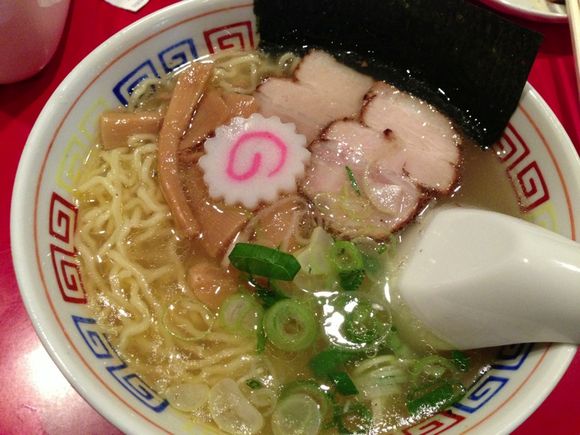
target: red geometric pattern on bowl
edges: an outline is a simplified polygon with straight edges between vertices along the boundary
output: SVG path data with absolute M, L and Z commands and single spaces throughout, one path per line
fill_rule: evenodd
M 64 301 L 77 304 L 86 304 L 87 300 L 76 258 L 76 251 L 73 244 L 78 213 L 77 212 L 77 207 L 53 191 L 51 199 L 49 218 L 49 234 L 54 243 L 50 243 L 50 250 L 52 263 L 57 284 Z
M 74 233 L 76 228 L 77 210 L 76 206 L 58 194 L 53 192 L 51 198 L 50 209 L 49 232 L 50 236 L 62 242 L 69 251 L 74 251 L 73 247 Z
M 404 435 L 433 435 L 440 434 L 450 429 L 458 424 L 466 418 L 457 414 L 450 410 L 448 410 L 438 414 L 427 420 L 421 422 L 402 431 Z
M 523 194 L 526 199 L 527 204 L 523 203 L 522 208 L 524 212 L 530 211 L 549 200 L 549 194 L 548 189 L 539 167 L 536 161 L 533 161 L 516 173 L 517 180 Z
M 217 52 L 231 49 L 246 50 L 255 48 L 254 43 L 254 33 L 252 23 L 251 21 L 244 21 L 235 23 L 213 28 L 203 32 L 204 37 L 209 53 L 213 54 Z
M 528 212 L 541 205 L 550 199 L 548 188 L 541 170 L 537 162 L 531 158 L 529 147 L 521 136 L 514 127 L 509 123 L 501 139 L 495 144 L 494 148 L 502 163 L 507 166 L 506 171 L 520 200 L 522 212 Z

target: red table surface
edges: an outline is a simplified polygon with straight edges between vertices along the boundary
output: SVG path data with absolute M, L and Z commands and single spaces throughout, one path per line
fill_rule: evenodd
M 71 2 L 71 8 L 61 44 L 50 64 L 36 77 L 20 83 L 0 86 L 0 142 L 4 155 L 0 161 L 0 199 L 1 203 L 0 226 L 0 383 L 2 395 L 0 402 L 0 434 L 119 434 L 118 430 L 97 413 L 68 383 L 56 367 L 37 338 L 19 295 L 11 259 L 9 241 L 9 213 L 12 188 L 19 158 L 31 128 L 45 103 L 61 81 L 89 52 L 111 35 L 141 17 L 173 2 L 172 0 L 153 0 L 136 14 L 115 8 L 101 0 L 81 0 Z M 529 80 L 551 107 L 566 129 L 576 147 L 580 151 L 580 114 L 569 29 L 565 26 L 518 21 L 522 25 L 543 33 L 545 38 L 532 70 Z M 577 355 L 562 380 L 546 400 L 514 433 L 519 434 L 580 434 L 580 400 L 577 395 L 580 388 L 580 355 Z

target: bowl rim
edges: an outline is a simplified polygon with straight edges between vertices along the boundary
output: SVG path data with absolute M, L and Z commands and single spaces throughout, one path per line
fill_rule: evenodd
M 232 3 L 238 7 L 253 5 L 243 0 L 187 0 L 166 7 L 144 17 L 116 33 L 98 46 L 77 65 L 61 83 L 48 100 L 34 124 L 21 156 L 15 180 L 12 197 L 10 226 L 12 257 L 20 293 L 35 330 L 47 351 L 60 370 L 75 389 L 90 405 L 114 425 L 126 433 L 134 432 L 138 429 L 139 433 L 157 433 L 150 424 L 143 425 L 144 419 L 162 431 L 168 432 L 122 401 L 124 407 L 119 407 L 117 401 L 110 400 L 111 392 L 93 379 L 86 380 L 86 370 L 92 371 L 88 364 L 83 364 L 71 350 L 71 345 L 65 338 L 56 335 L 48 322 L 50 315 L 46 314 L 46 307 L 35 297 L 36 283 L 29 271 L 27 252 L 30 248 L 29 236 L 23 228 L 37 227 L 27 211 L 31 208 L 22 192 L 33 191 L 38 196 L 38 184 L 43 171 L 31 181 L 27 174 L 37 174 L 32 170 L 37 164 L 36 149 L 48 142 L 43 132 L 58 112 L 59 104 L 69 104 L 60 100 L 61 94 L 66 94 L 76 81 L 82 80 L 86 70 L 98 62 L 103 71 L 112 64 L 109 52 L 110 48 L 128 36 L 134 36 L 149 25 L 154 28 L 157 21 L 168 13 L 178 15 L 181 10 L 186 11 L 193 3 L 197 7 L 210 4 L 215 7 L 214 14 L 232 8 Z M 560 345 L 560 356 L 549 382 L 539 383 L 539 392 L 521 408 L 518 418 L 500 422 L 502 431 L 507 433 L 527 418 L 543 401 L 561 379 L 576 352 L 576 346 Z M 569 164 L 580 168 L 580 160 L 571 142 L 560 123 L 550 108 L 530 84 L 526 84 L 522 95 L 531 95 L 530 102 L 545 115 L 562 145 L 557 151 L 565 154 Z M 574 183 L 580 186 L 580 171 L 576 171 Z M 121 43 L 121 54 L 133 49 Z M 169 29 L 163 26 L 159 32 L 149 35 L 149 39 Z M 50 143 L 45 155 L 50 154 Z M 220 9 L 219 5 L 230 5 Z M 63 117 L 63 121 L 68 116 L 68 112 Z

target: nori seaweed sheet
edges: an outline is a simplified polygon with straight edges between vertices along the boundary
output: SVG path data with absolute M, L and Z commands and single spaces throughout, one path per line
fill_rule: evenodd
M 517 105 L 542 38 L 539 34 L 520 27 L 484 9 L 461 0 L 254 0 L 254 10 L 257 17 L 261 46 L 268 50 L 292 49 L 303 52 L 310 48 L 322 48 L 336 55 L 342 54 L 342 61 L 379 79 L 385 80 L 428 101 L 445 112 L 461 126 L 465 132 L 484 147 L 488 147 L 498 140 Z

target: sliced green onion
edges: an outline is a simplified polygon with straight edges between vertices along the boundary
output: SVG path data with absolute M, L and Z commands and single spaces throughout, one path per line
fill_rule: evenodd
M 408 380 L 408 376 L 406 366 L 402 363 L 393 355 L 381 355 L 359 362 L 351 372 L 354 382 L 358 389 L 366 399 L 372 400 L 386 397 L 401 393 L 403 385 L 407 384 Z
M 349 271 L 363 269 L 364 263 L 362 255 L 354 243 L 340 240 L 334 243 L 330 250 L 330 260 L 338 271 Z
M 365 434 L 369 431 L 372 421 L 373 416 L 371 410 L 361 402 L 353 402 L 355 403 L 350 403 L 346 409 L 341 409 L 337 407 L 336 410 L 335 418 L 339 434 Z
M 205 383 L 197 382 L 185 382 L 171 385 L 165 390 L 164 395 L 167 399 L 172 407 L 181 411 L 190 413 L 196 411 L 207 403 L 210 389 Z
M 258 331 L 258 326 L 261 322 L 264 310 L 251 295 L 243 293 L 236 293 L 226 299 L 220 308 L 219 315 L 220 322 L 226 330 L 233 333 L 247 335 L 254 334 Z
M 272 415 L 271 424 L 274 435 L 300 434 L 303 435 L 318 435 L 322 421 L 321 413 L 318 405 L 316 401 L 308 395 L 297 393 L 287 396 L 279 401 Z
M 389 246 L 387 242 L 379 242 L 376 250 L 377 254 L 381 255 L 387 251 Z
M 248 399 L 252 405 L 256 407 L 262 415 L 270 415 L 275 408 L 279 396 L 278 392 L 276 388 L 270 388 L 263 384 L 263 387 L 255 389 L 251 389 L 248 393 Z
M 253 390 L 263 388 L 263 385 L 259 380 L 252 378 L 250 379 L 249 379 L 245 382 L 248 387 Z
M 342 293 L 330 299 L 324 307 L 325 317 L 323 325 L 327 336 L 335 347 L 354 350 L 367 350 L 371 348 L 375 348 L 387 338 L 390 332 L 391 317 L 389 312 L 384 306 L 373 302 L 362 294 Z
M 334 373 L 328 375 L 335 386 L 337 391 L 341 394 L 345 396 L 355 395 L 359 393 L 354 383 L 350 377 L 346 372 L 342 371 Z
M 263 276 L 272 279 L 277 279 L 287 281 L 291 281 L 300 269 L 300 263 L 291 255 L 272 248 L 254 244 L 244 243 L 237 243 L 228 257 L 232 265 L 238 269 L 251 275 Z
M 359 299 L 350 312 L 346 311 L 344 326 L 344 331 L 346 338 L 355 343 L 365 344 L 374 342 L 382 336 L 386 334 L 390 325 L 386 325 L 382 323 L 376 312 L 369 301 Z
M 354 291 L 358 289 L 362 283 L 365 277 L 365 271 L 362 269 L 358 269 L 358 270 L 339 272 L 339 283 L 342 288 L 347 291 Z
M 277 286 L 275 286 L 273 282 L 270 282 L 270 287 L 268 288 L 261 285 L 255 280 L 251 279 L 250 282 L 254 286 L 256 295 L 259 299 L 264 307 L 265 309 L 269 308 L 279 301 L 288 298 L 283 292 L 281 292 Z
M 419 382 L 423 383 L 436 380 L 441 379 L 446 372 L 450 372 L 452 376 L 456 374 L 458 370 L 454 363 L 450 360 L 440 355 L 430 355 L 417 360 L 409 369 L 411 376 L 412 382 L 416 384 Z
M 360 286 L 365 276 L 364 269 L 364 257 L 354 243 L 347 241 L 336 241 L 330 250 L 329 255 L 330 260 L 334 267 L 338 275 L 340 284 L 343 289 L 347 291 L 354 291 Z
M 282 391 L 280 397 L 281 399 L 294 394 L 304 394 L 309 396 L 318 404 L 324 424 L 329 423 L 333 416 L 333 403 L 330 394 L 321 387 L 316 381 L 310 379 L 308 380 L 301 380 L 295 381 L 285 386 Z
M 262 354 L 265 350 L 267 340 L 263 325 L 263 318 L 262 318 L 258 325 L 257 334 L 257 338 L 256 351 L 258 354 Z
M 360 196 L 361 192 L 357 182 L 354 176 L 354 174 L 352 170 L 347 166 L 345 166 L 345 169 L 347 173 L 347 176 L 350 182 L 353 189 L 356 193 L 356 194 Z
M 223 432 L 231 434 L 235 433 L 239 433 L 241 427 L 244 434 L 255 434 L 259 432 L 264 425 L 264 419 L 261 413 L 250 402 L 234 379 L 226 377 L 217 382 L 210 390 L 208 404 L 205 412 L 209 411 L 209 414 L 215 423 Z
M 340 349 L 334 348 L 329 348 L 315 355 L 310 361 L 309 365 L 316 377 L 320 378 L 324 378 L 337 371 L 347 362 L 356 358 L 357 354 Z
M 391 234 L 387 240 L 378 244 L 377 253 L 381 255 L 385 254 L 385 257 L 391 258 L 396 254 L 397 249 L 401 242 L 400 236 Z
M 465 393 L 465 389 L 463 385 L 458 382 L 441 382 L 424 385 L 410 392 L 407 401 L 407 407 L 410 414 L 422 416 L 430 415 L 440 411 L 455 403 L 461 399 Z
M 462 372 L 466 372 L 469 370 L 471 361 L 470 362 L 470 357 L 466 354 L 458 350 L 453 350 L 451 353 L 451 360 L 458 370 Z
M 386 277 L 387 262 L 390 258 L 386 255 L 382 255 L 386 250 L 386 243 L 378 243 L 369 237 L 359 237 L 352 241 L 362 254 L 364 266 L 365 275 L 374 282 L 384 281 Z
M 293 300 L 289 299 L 285 299 L 276 303 L 266 311 L 263 324 L 267 339 L 277 348 L 287 351 L 298 351 L 306 349 L 313 344 L 317 336 L 317 322 L 315 316 L 308 308 Z

